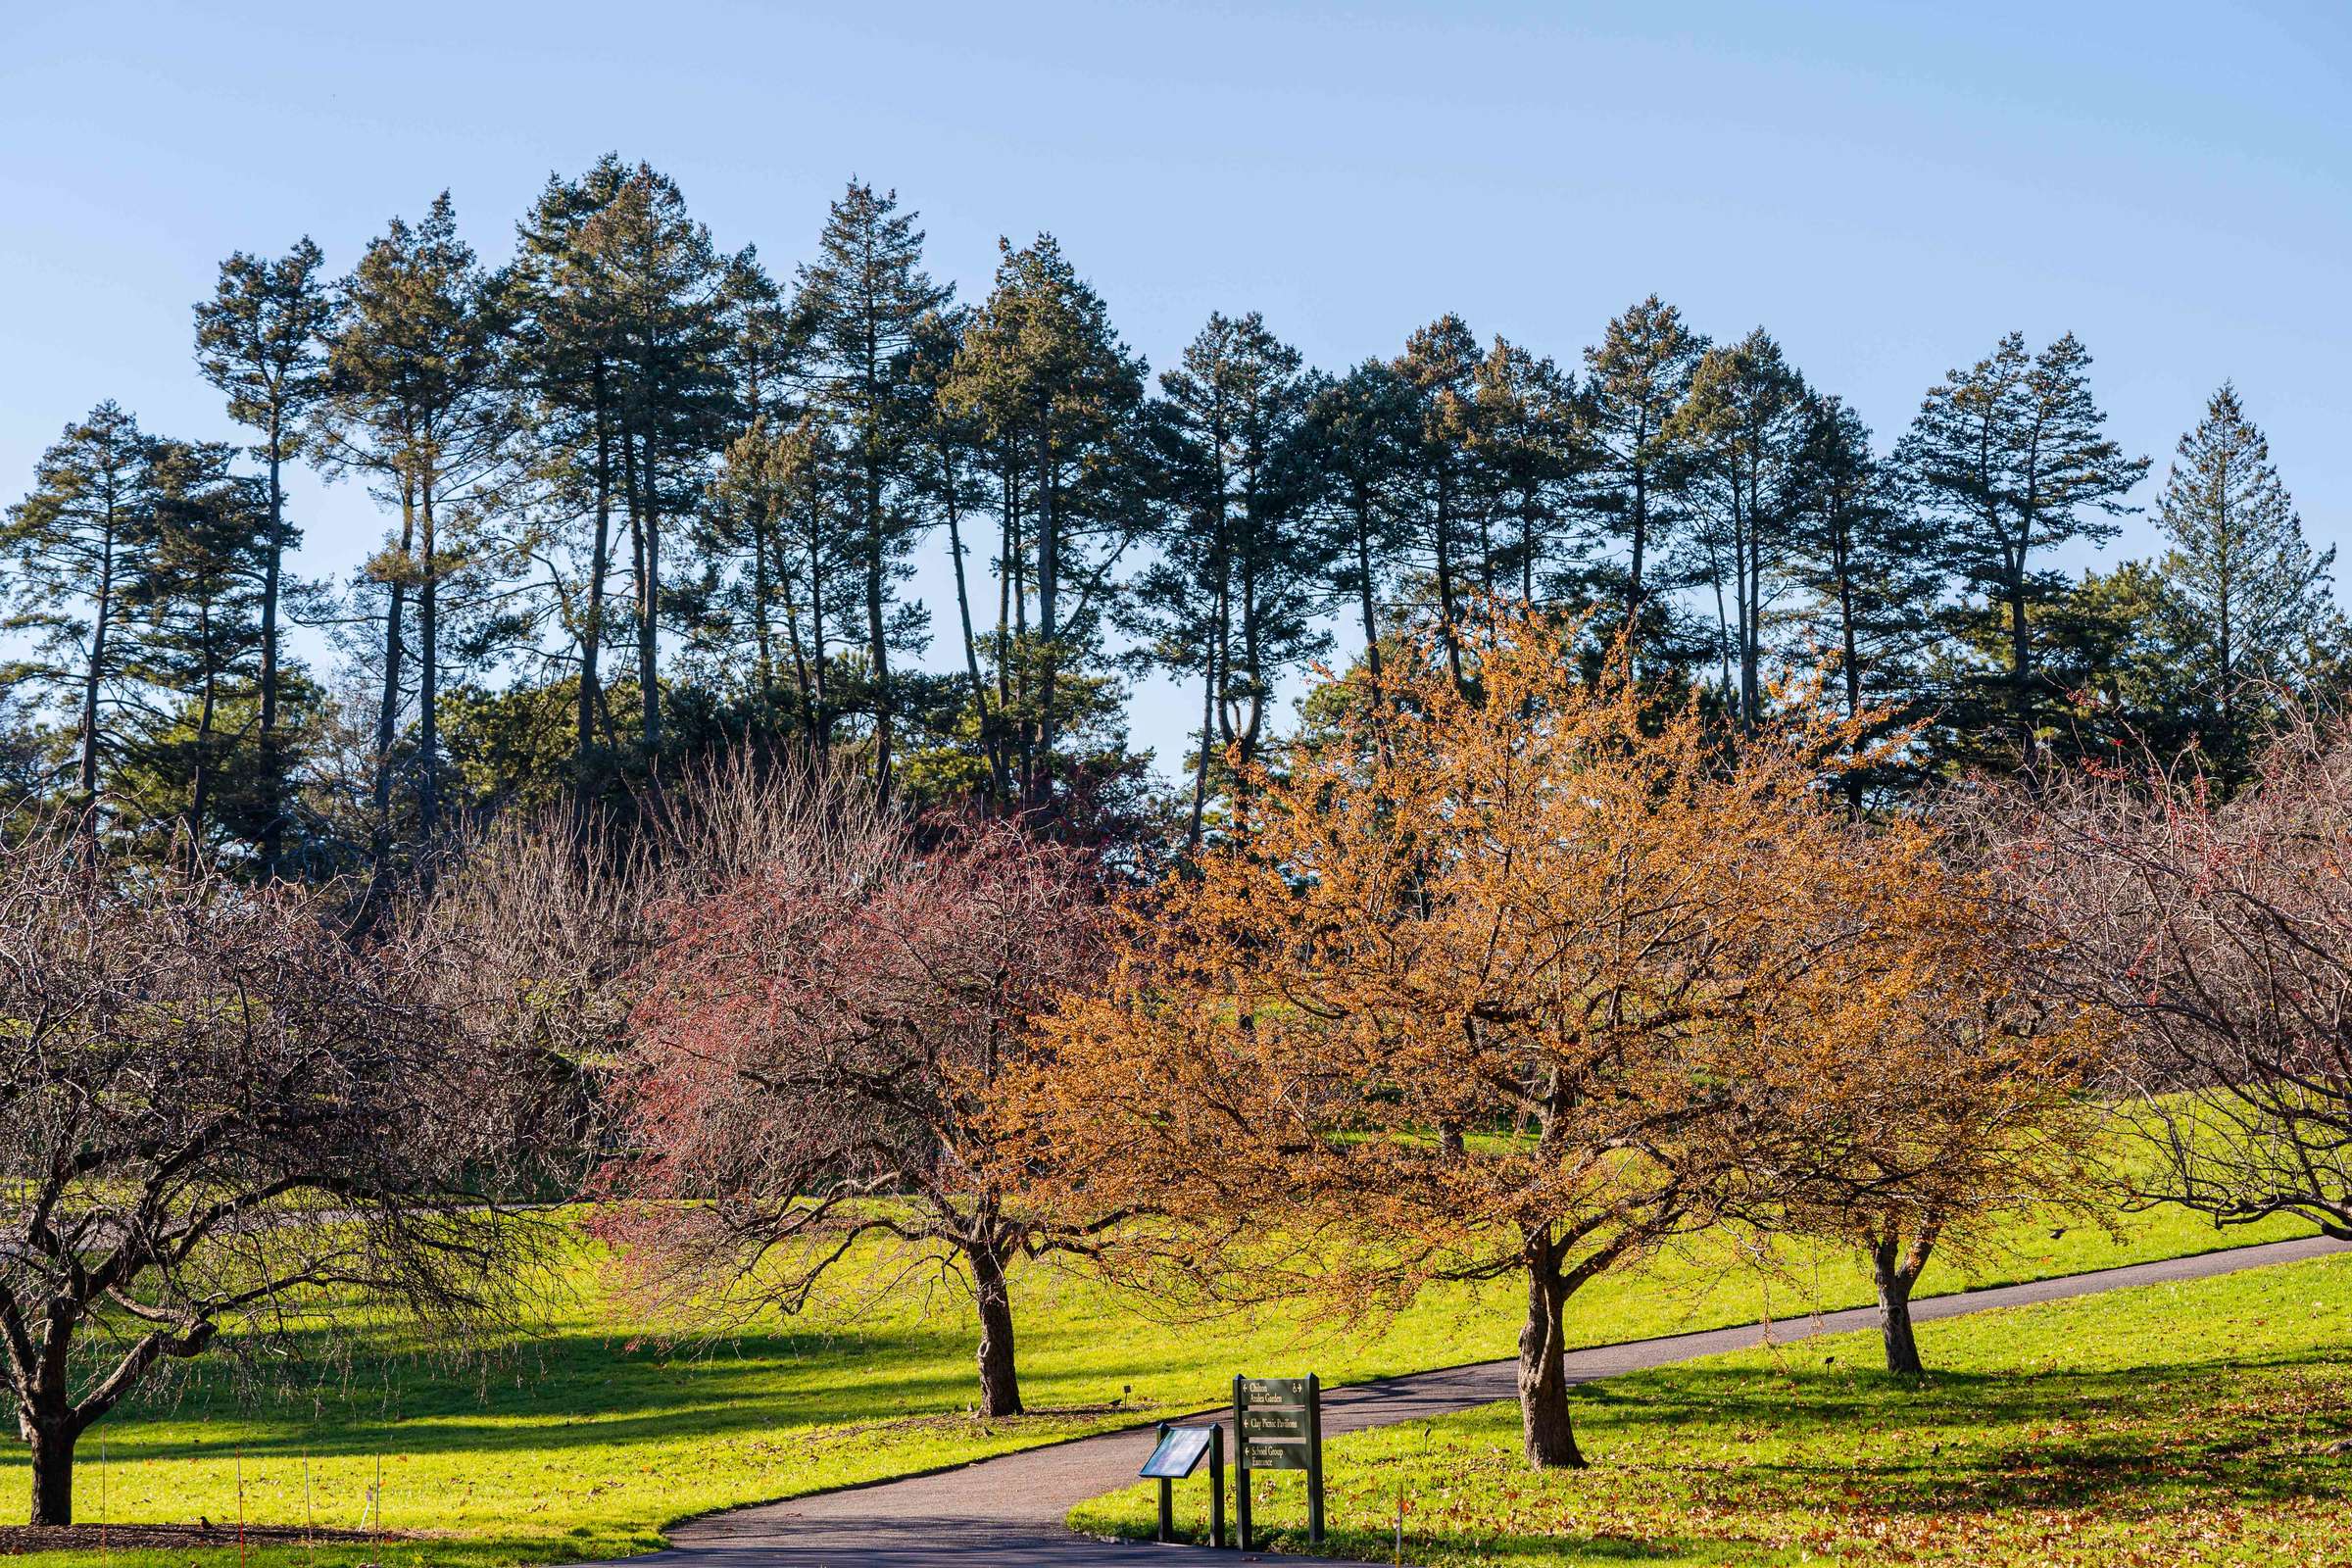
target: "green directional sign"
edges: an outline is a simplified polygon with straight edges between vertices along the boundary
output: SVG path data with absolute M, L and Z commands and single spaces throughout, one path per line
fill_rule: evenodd
M 1237 1446 L 1237 1516 L 1242 1550 L 1252 1549 L 1250 1470 L 1303 1471 L 1307 1479 L 1309 1543 L 1320 1544 L 1325 1537 L 1319 1379 L 1313 1377 L 1255 1379 L 1236 1376 L 1233 1389 Z

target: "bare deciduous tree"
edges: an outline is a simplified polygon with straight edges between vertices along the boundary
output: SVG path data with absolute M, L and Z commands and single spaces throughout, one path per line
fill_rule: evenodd
M 797 773 L 761 803 L 737 792 L 688 809 L 686 838 L 758 850 L 663 909 L 663 941 L 646 961 L 632 1022 L 631 1056 L 613 1082 L 613 1110 L 629 1153 L 611 1168 L 603 1232 L 630 1250 L 640 1280 L 678 1304 L 725 1298 L 801 1310 L 828 1273 L 873 1241 L 912 1262 L 944 1261 L 964 1275 L 979 1309 L 982 1410 L 996 1416 L 1021 1410 L 1006 1268 L 1018 1257 L 1087 1246 L 1083 1228 L 1057 1228 L 1013 1200 L 988 1129 L 990 1088 L 1029 1052 L 1028 1022 L 1099 964 L 1092 867 L 1081 854 L 1031 842 L 1004 825 L 956 825 L 928 852 L 845 770 Z
M 2262 756 L 2251 783 L 2227 801 L 2193 762 L 2062 770 L 1996 792 L 1989 808 L 2002 834 L 1998 864 L 2007 894 L 2032 924 L 2030 956 L 2040 980 L 2060 994 L 2098 1006 L 2124 1026 L 2111 1075 L 2131 1099 L 2130 1121 L 2159 1156 L 2138 1197 L 2183 1203 L 2230 1226 L 2298 1213 L 2331 1236 L 2352 1240 L 2352 724 L 2302 719 L 2288 725 Z
M 529 1081 L 510 1074 L 508 1057 L 458 1031 L 423 969 L 459 957 L 408 941 L 357 952 L 332 925 L 330 895 L 280 886 L 254 891 L 201 867 L 181 876 L 128 867 L 44 832 L 0 849 L 0 1377 L 32 1453 L 32 1523 L 72 1523 L 74 1448 L 80 1435 L 161 1367 L 223 1347 L 255 1348 L 285 1328 L 330 1326 L 339 1307 L 391 1301 L 449 1336 L 514 1321 L 525 1303 L 537 1227 L 514 1218 L 498 1200 L 519 1129 L 531 1121 Z

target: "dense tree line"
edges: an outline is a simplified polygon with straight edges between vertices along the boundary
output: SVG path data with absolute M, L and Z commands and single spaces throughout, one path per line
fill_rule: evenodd
M 1318 371 L 1258 314 L 1216 315 L 1157 377 L 1118 333 L 1106 303 L 1050 235 L 1004 248 L 987 297 L 966 304 L 930 272 L 918 220 L 889 192 L 853 180 L 789 278 L 715 241 L 666 175 L 609 156 L 575 178 L 550 177 L 498 269 L 482 263 L 446 197 L 388 226 L 339 278 L 307 238 L 279 257 L 233 255 L 195 313 L 195 357 L 245 444 L 162 437 L 111 401 L 65 427 L 4 527 L 8 775 L 23 790 L 99 802 L 112 829 L 171 833 L 256 872 L 389 871 L 470 816 L 564 795 L 613 799 L 727 744 L 799 745 L 855 759 L 878 794 L 1202 839 L 1236 776 L 1279 738 L 1283 683 L 1344 640 L 1377 667 L 1384 642 L 1435 626 L 1459 673 L 1458 630 L 1501 602 L 1591 613 L 1591 656 L 1617 645 L 1645 683 L 1691 692 L 1749 731 L 1767 714 L 1776 668 L 1821 667 L 1849 711 L 1927 727 L 1882 773 L 1851 781 L 1857 804 L 1965 763 L 2152 737 L 2243 766 L 2279 692 L 2323 690 L 2342 658 L 2328 554 L 2311 549 L 2258 431 L 2226 386 L 2182 444 L 2159 502 L 2162 554 L 2077 577 L 2070 548 L 2109 540 L 2148 466 L 2106 435 L 2085 348 L 2069 334 L 2037 350 L 2018 333 L 1929 388 L 1910 426 L 1884 446 L 1848 404 L 1810 383 L 1764 329 L 1713 341 L 1653 296 L 1627 309 L 1567 364 L 1442 315 L 1388 357 Z M 348 583 L 303 581 L 284 478 L 294 464 L 365 487 L 389 517 L 382 545 Z M 1159 802 L 1124 735 L 1124 679 L 1159 670 L 1200 697 L 1181 796 Z M 953 610 L 908 596 L 913 558 L 929 546 L 953 564 Z M 317 668 L 288 652 L 291 626 L 324 627 L 334 654 Z

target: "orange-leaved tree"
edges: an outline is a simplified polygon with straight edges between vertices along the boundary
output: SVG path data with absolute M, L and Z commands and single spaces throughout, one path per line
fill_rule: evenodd
M 2065 1223 L 2107 1223 L 2104 1110 L 2082 1091 L 2103 1033 L 2083 1010 L 2027 983 L 2031 967 L 2018 961 L 2028 935 L 1996 906 L 1984 879 L 1948 870 L 1934 916 L 1870 947 L 1869 992 L 1819 1019 L 1811 1049 L 1799 1060 L 1809 1088 L 1779 1130 L 1783 1152 L 1755 1184 L 1770 1200 L 1752 1218 L 1766 1231 L 1859 1246 L 1872 1269 L 1887 1371 L 1913 1375 L 1924 1371 L 1913 1329 L 1910 1298 L 1929 1260 L 1939 1250 L 1967 1261 L 1999 1247 L 1998 1221 L 2027 1211 Z
M 1110 983 L 1064 1004 L 1039 1062 L 1002 1102 L 1052 1199 L 1094 1211 L 1153 1208 L 1162 1219 L 1128 1236 L 1134 1270 L 1230 1301 L 1291 1297 L 1346 1318 L 1395 1309 L 1432 1282 L 1522 1277 L 1528 1296 L 1518 1373 L 1527 1458 L 1538 1466 L 1582 1464 L 1566 1397 L 1564 1310 L 1582 1285 L 1729 1215 L 1770 1216 L 1813 1170 L 1808 1145 L 1869 1075 L 1853 1065 L 1934 962 L 1936 941 L 1962 939 L 1973 912 L 1918 824 L 1859 825 L 1823 788 L 1855 733 L 1768 724 L 1746 739 L 1721 737 L 1689 709 L 1652 710 L 1612 660 L 1590 685 L 1567 659 L 1577 623 L 1500 612 L 1463 632 L 1464 679 L 1433 635 L 1409 644 L 1328 709 L 1330 727 L 1242 779 L 1235 830 L 1130 910 Z

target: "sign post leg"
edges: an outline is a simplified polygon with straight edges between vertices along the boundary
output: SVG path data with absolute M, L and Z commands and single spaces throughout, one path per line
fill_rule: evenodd
M 1170 1543 L 1173 1539 L 1172 1482 L 1163 1476 L 1158 1482 L 1158 1507 L 1155 1540 L 1162 1544 Z M 1159 1423 L 1157 1430 L 1163 1440 L 1168 1429 L 1166 1423 Z
M 1309 1517 L 1308 1540 L 1310 1544 L 1322 1544 L 1325 1535 L 1323 1449 L 1321 1423 L 1319 1378 L 1311 1372 L 1306 1380 L 1307 1394 L 1306 1421 L 1308 1445 L 1308 1507 Z
M 1250 1489 L 1250 1473 L 1248 1454 L 1247 1399 L 1243 1377 L 1236 1375 L 1233 1384 L 1236 1442 L 1236 1515 L 1238 1550 L 1247 1552 L 1253 1548 Z
M 1210 1543 L 1213 1550 L 1225 1547 L 1225 1495 L 1223 1450 L 1223 1434 L 1220 1427 L 1212 1425 L 1212 1437 L 1209 1450 L 1210 1519 Z

